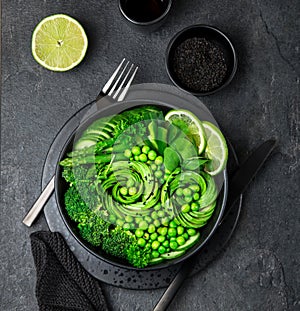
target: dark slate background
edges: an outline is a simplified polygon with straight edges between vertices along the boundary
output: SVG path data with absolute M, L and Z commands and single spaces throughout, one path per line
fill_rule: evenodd
M 241 160 L 245 159 L 248 153 L 260 143 L 273 136 L 279 140 L 279 147 L 247 191 L 239 225 L 226 251 L 204 271 L 188 280 L 169 310 L 300 310 L 300 236 L 299 163 L 299 15 L 299 0 L 286 1 L 276 0 L 263 1 L 225 0 L 196 1 L 188 0 L 176 0 L 169 18 L 164 26 L 159 31 L 145 35 L 128 28 L 122 19 L 117 7 L 117 0 L 68 0 L 2 0 L 2 78 L 1 141 L 1 184 L 0 237 L 1 241 L 0 256 L 0 309 L 4 311 L 15 310 L 28 310 L 33 311 L 38 309 L 34 293 L 35 283 L 35 270 L 30 249 L 29 234 L 34 231 L 48 228 L 43 215 L 30 230 L 21 223 L 23 217 L 41 191 L 41 176 L 43 163 L 50 145 L 59 129 L 70 116 L 94 98 L 121 58 L 126 57 L 141 66 L 135 83 L 150 82 L 170 83 L 164 67 L 164 52 L 170 38 L 184 27 L 194 23 L 207 23 L 218 27 L 231 36 L 239 55 L 239 66 L 237 74 L 231 85 L 219 93 L 203 99 L 233 143 Z M 64 73 L 51 72 L 38 65 L 32 58 L 30 48 L 32 30 L 43 17 L 55 13 L 66 13 L 78 19 L 86 29 L 90 45 L 83 63 L 72 71 Z M 104 285 L 108 300 L 114 310 L 151 310 L 163 291 L 131 291 Z

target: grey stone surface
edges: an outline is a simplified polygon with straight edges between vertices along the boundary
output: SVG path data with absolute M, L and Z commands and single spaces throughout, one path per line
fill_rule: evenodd
M 266 139 L 276 136 L 280 145 L 247 191 L 239 226 L 226 251 L 203 272 L 188 280 L 171 306 L 171 310 L 300 310 L 300 246 L 299 148 L 299 17 L 299 1 L 264 1 L 220 0 L 206 1 L 176 0 L 168 21 L 159 31 L 149 34 L 141 34 L 129 28 L 122 19 L 117 7 L 117 1 L 91 0 L 82 1 L 38 0 L 2 0 L 2 94 L 1 117 L 1 162 L 0 263 L 0 310 L 38 310 L 34 294 L 35 280 L 35 271 L 30 249 L 29 234 L 34 231 L 48 228 L 42 216 L 30 230 L 22 225 L 21 221 L 26 212 L 40 192 L 42 167 L 48 148 L 59 129 L 70 116 L 96 96 L 100 87 L 123 56 L 141 65 L 135 83 L 150 82 L 170 83 L 164 68 L 164 52 L 170 38 L 182 28 L 194 23 L 205 23 L 217 26 L 229 34 L 236 46 L 239 56 L 239 69 L 231 85 L 219 93 L 203 99 L 232 141 L 241 159 L 245 158 L 250 150 Z M 80 66 L 67 73 L 55 73 L 42 68 L 33 59 L 30 52 L 31 34 L 36 24 L 45 16 L 61 12 L 66 13 L 78 19 L 87 31 L 90 44 L 85 60 Z M 105 285 L 104 289 L 113 310 L 151 310 L 163 290 L 145 291 L 130 291 Z

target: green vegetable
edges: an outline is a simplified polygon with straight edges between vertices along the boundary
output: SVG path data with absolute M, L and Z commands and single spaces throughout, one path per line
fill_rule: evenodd
M 60 163 L 63 168 L 63 177 L 70 186 L 65 194 L 65 207 L 70 218 L 76 223 L 79 233 L 83 239 L 113 256 L 120 257 L 136 267 L 143 267 L 180 256 L 200 239 L 198 228 L 204 226 L 213 213 L 216 204 L 217 188 L 213 178 L 202 170 L 209 160 L 197 153 L 199 149 L 189 132 L 183 133 L 180 128 L 164 121 L 160 110 L 150 106 L 144 106 L 97 120 L 85 130 L 79 139 L 75 141 L 75 149 Z

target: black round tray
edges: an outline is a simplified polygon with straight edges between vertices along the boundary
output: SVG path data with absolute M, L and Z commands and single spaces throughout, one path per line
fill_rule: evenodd
M 168 286 L 179 270 L 182 264 L 181 263 L 167 268 L 148 271 L 125 269 L 112 265 L 100 259 L 85 249 L 75 238 L 69 231 L 60 215 L 54 194 L 45 206 L 44 212 L 49 228 L 52 232 L 60 232 L 65 239 L 71 250 L 82 265 L 89 273 L 99 280 L 108 284 L 120 287 L 132 289 L 154 289 Z M 192 275 L 200 271 L 216 258 L 218 254 L 222 251 L 230 238 L 236 226 L 240 213 L 242 202 L 242 195 L 235 206 L 223 222 L 221 228 L 218 228 L 212 237 L 204 247 L 195 256 L 195 264 L 191 273 Z M 54 174 L 60 151 L 71 133 L 75 130 L 86 115 L 91 113 L 91 109 L 94 105 L 91 103 L 84 107 L 68 120 L 58 133 L 50 147 L 44 165 L 42 179 L 42 190 L 46 185 Z M 164 94 L 170 95 L 170 91 L 176 97 L 181 98 L 182 93 L 176 93 L 172 87 L 154 84 L 146 84 L 147 96 L 157 97 L 160 98 Z M 238 161 L 233 148 L 229 143 L 228 175 L 238 167 Z M 142 98 L 144 92 L 134 92 L 134 98 Z M 203 105 L 197 98 L 192 97 L 188 99 L 193 101 L 197 104 Z M 207 114 L 209 112 L 206 107 Z M 143 89 L 146 89 L 144 84 Z

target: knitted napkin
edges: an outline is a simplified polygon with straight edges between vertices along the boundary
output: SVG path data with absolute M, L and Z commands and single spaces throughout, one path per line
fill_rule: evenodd
M 41 231 L 30 234 L 32 251 L 37 273 L 36 288 L 36 295 L 40 311 L 108 311 L 109 310 L 99 282 L 86 272 L 77 260 L 70 250 L 61 234 L 55 232 Z

